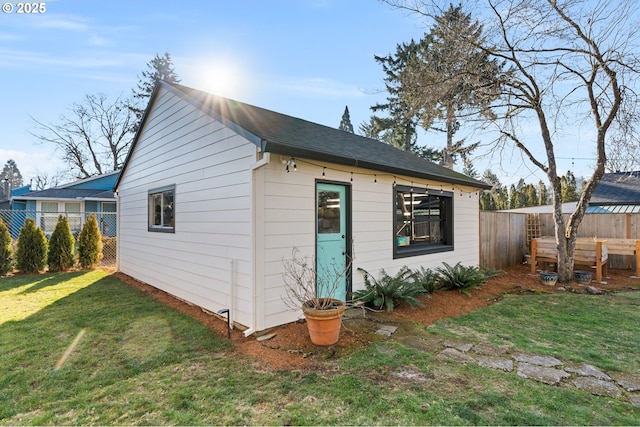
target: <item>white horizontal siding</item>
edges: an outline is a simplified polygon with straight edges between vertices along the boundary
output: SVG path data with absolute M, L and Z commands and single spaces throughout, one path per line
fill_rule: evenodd
M 119 185 L 119 265 L 122 272 L 209 310 L 214 311 L 231 307 L 233 320 L 249 326 L 253 318 L 251 298 L 253 277 L 251 226 L 252 222 L 251 177 L 250 165 L 255 161 L 256 146 L 167 91 L 160 93 L 149 114 Z M 148 191 L 167 185 L 175 185 L 175 233 L 148 232 Z M 231 290 L 232 275 L 236 288 Z
M 261 326 L 269 327 L 295 320 L 301 315 L 299 311 L 290 310 L 282 301 L 285 292 L 282 279 L 283 259 L 290 259 L 292 247 L 297 247 L 301 254 L 311 258 L 315 256 L 315 179 L 336 181 L 352 186 L 352 232 L 354 241 L 353 290 L 361 289 L 364 285 L 362 274 L 357 271 L 358 266 L 377 276 L 383 267 L 388 274 L 395 274 L 402 266 L 434 268 L 445 262 L 452 264 L 477 265 L 479 261 L 478 214 L 478 198 L 473 189 L 455 186 L 454 201 L 454 251 L 397 259 L 393 259 L 394 216 L 393 212 L 394 194 L 393 179 L 400 185 L 411 185 L 412 179 L 415 187 L 451 191 L 452 185 L 429 181 L 424 181 L 361 169 L 307 161 L 296 158 L 297 171 L 287 173 L 278 156 L 272 154 L 270 163 L 261 174 L 264 198 L 261 203 L 264 221 L 260 229 L 262 234 L 256 238 L 264 244 L 262 267 L 260 277 L 265 277 L 259 298 L 264 302 Z

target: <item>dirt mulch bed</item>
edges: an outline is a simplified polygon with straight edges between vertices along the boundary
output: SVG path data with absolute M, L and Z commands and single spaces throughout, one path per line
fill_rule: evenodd
M 499 301 L 506 294 L 528 294 L 566 292 L 559 290 L 560 284 L 553 287 L 542 285 L 538 275 L 531 275 L 529 266 L 519 265 L 506 269 L 503 276 L 489 280 L 487 284 L 478 289 L 471 290 L 471 296 L 455 291 L 435 291 L 430 298 L 421 298 L 425 306 L 412 309 L 405 305 L 398 306 L 392 313 L 367 313 L 366 316 L 380 322 L 413 322 L 429 325 L 443 318 L 453 317 Z M 231 340 L 234 345 L 234 352 L 251 357 L 257 364 L 276 369 L 304 369 L 318 363 L 320 359 L 333 357 L 337 354 L 350 351 L 378 339 L 369 334 L 368 330 L 345 325 L 342 331 L 339 343 L 329 348 L 319 348 L 310 342 L 305 322 L 293 322 L 266 332 L 277 334 L 273 338 L 262 342 L 257 341 L 255 336 L 246 337 L 237 329 L 232 329 Z M 116 271 L 113 275 L 120 280 L 149 294 L 158 300 L 200 321 L 221 337 L 227 337 L 227 326 L 225 320 L 198 307 L 176 298 L 162 291 Z M 593 286 L 604 292 L 631 290 L 640 290 L 640 278 L 634 278 L 632 270 L 618 270 L 610 269 L 604 283 L 591 282 Z M 569 283 L 571 292 L 583 292 L 586 286 Z

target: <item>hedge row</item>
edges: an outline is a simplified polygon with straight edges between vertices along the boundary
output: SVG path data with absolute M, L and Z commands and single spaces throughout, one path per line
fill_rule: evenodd
M 12 248 L 11 236 L 4 222 L 0 218 L 0 276 L 12 272 L 14 268 L 23 273 L 37 273 L 44 270 L 47 265 L 50 271 L 66 271 L 75 267 L 78 262 L 81 268 L 86 269 L 92 268 L 99 264 L 102 257 L 102 243 L 97 220 L 95 215 L 90 215 L 79 233 L 77 253 L 75 249 L 76 243 L 65 216 L 60 215 L 53 233 L 48 241 L 42 230 L 38 228 L 32 218 L 27 218 L 19 234 L 15 254 Z

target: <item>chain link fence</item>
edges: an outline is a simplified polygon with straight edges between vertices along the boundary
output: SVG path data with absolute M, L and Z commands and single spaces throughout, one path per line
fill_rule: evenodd
M 116 262 L 116 246 L 117 238 L 116 234 L 117 224 L 117 214 L 114 212 L 98 212 L 94 213 L 90 212 L 83 213 L 79 212 L 58 212 L 23 210 L 0 210 L 0 217 L 7 227 L 15 244 L 26 219 L 33 218 L 37 226 L 43 231 L 47 238 L 50 238 L 60 215 L 66 216 L 72 233 L 77 242 L 77 240 L 80 232 L 87 218 L 91 215 L 95 215 L 98 222 L 100 232 L 102 236 L 103 250 L 102 266 L 115 266 Z

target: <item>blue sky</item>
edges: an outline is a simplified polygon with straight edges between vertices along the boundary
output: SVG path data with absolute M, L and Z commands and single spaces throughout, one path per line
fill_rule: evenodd
M 86 94 L 106 93 L 110 98 L 130 95 L 147 63 L 157 54 L 170 53 L 182 84 L 336 128 L 347 104 L 355 128 L 370 117 L 370 106 L 384 99 L 382 68 L 373 59 L 373 54 L 384 55 L 394 51 L 397 44 L 423 35 L 426 27 L 418 19 L 375 0 L 215 0 L 208 1 L 86 0 L 46 1 L 46 12 L 41 14 L 0 13 L 0 20 L 0 164 L 11 158 L 16 161 L 27 183 L 38 172 L 52 174 L 62 166 L 51 146 L 39 144 L 29 132 L 34 126 L 31 116 L 44 123 L 55 123 L 75 102 L 80 103 Z M 528 183 L 545 177 L 509 153 L 503 157 L 504 173 L 499 165 L 499 158 L 478 160 L 476 169 L 481 173 L 489 166 L 506 184 L 523 176 Z M 445 144 L 439 136 L 424 134 L 420 139 L 424 144 L 441 148 Z

